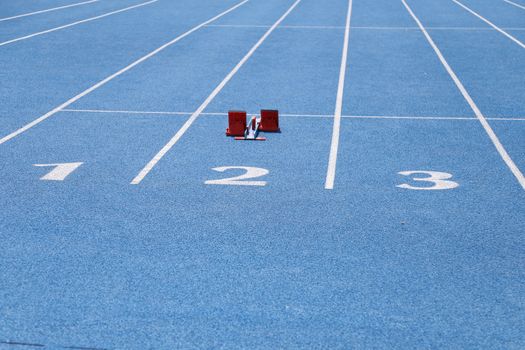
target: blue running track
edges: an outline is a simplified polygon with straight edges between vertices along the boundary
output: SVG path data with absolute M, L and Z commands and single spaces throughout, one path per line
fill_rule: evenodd
M 86 1 L 80 0 L 19 0 L 0 3 L 0 349 L 525 349 L 525 0 L 100 0 L 40 13 L 33 13 Z M 266 142 L 244 142 L 225 137 L 228 111 L 246 109 L 251 117 L 262 109 L 279 109 L 282 133 L 265 133 Z

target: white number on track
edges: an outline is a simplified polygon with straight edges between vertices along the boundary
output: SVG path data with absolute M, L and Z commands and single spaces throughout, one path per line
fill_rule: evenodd
M 35 164 L 32 166 L 39 167 L 54 167 L 51 171 L 39 179 L 46 181 L 63 181 L 73 172 L 80 166 L 84 163 L 80 162 L 74 162 L 72 163 L 65 163 L 43 164 Z
M 396 187 L 413 190 L 444 190 L 453 189 L 459 186 L 459 183 L 449 180 L 454 176 L 451 174 L 443 172 L 431 171 L 403 171 L 398 173 L 398 174 L 406 176 L 410 176 L 416 174 L 425 174 L 429 177 L 412 177 L 412 181 L 427 182 L 434 184 L 433 186 L 429 187 L 417 187 L 406 184 L 397 185 Z
M 254 167 L 238 166 L 224 166 L 220 167 L 212 168 L 212 170 L 219 172 L 223 172 L 234 169 L 240 169 L 245 170 L 244 174 L 234 177 L 223 179 L 215 180 L 211 180 L 205 181 L 205 184 L 212 185 L 225 185 L 248 186 L 264 186 L 268 183 L 265 181 L 244 181 L 250 179 L 261 177 L 266 175 L 270 172 L 266 169 Z

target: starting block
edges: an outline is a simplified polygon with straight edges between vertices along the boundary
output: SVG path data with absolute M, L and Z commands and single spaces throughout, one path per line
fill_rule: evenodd
M 255 116 L 251 118 L 249 125 L 247 125 L 247 119 L 246 121 L 247 113 L 244 111 L 228 111 L 228 127 L 226 130 L 226 135 L 235 137 L 235 140 L 244 140 L 265 141 L 266 138 L 258 136 L 260 131 L 267 132 L 280 132 L 279 123 L 279 112 L 276 110 L 261 110 L 261 116 L 259 120 Z
M 247 128 L 247 123 L 246 119 L 247 115 L 245 111 L 228 111 L 228 127 L 226 130 L 226 136 L 244 136 L 245 132 Z
M 261 113 L 261 119 L 260 123 L 259 130 L 265 132 L 280 132 L 279 123 L 279 114 L 278 110 L 261 110 L 260 115 Z

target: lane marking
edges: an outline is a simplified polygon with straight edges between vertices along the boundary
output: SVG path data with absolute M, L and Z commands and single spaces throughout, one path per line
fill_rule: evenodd
M 150 1 L 142 3 L 128 7 L 118 10 L 110 12 L 97 16 L 78 21 L 57 27 L 39 32 L 24 36 L 13 39 L 6 41 L 0 43 L 0 46 L 4 46 L 12 43 L 24 40 L 38 36 L 61 30 L 67 28 L 78 25 L 84 23 L 96 20 L 126 11 L 144 6 L 157 2 L 159 0 L 150 0 Z
M 518 4 L 509 0 L 502 0 L 505 1 L 507 3 L 517 7 L 525 10 L 525 6 Z
M 475 16 L 486 23 L 505 36 L 519 45 L 520 47 L 525 48 L 525 44 L 513 36 L 497 26 L 491 22 L 468 7 L 456 0 L 451 0 Z
M 302 0 L 296 0 L 293 4 L 266 32 L 222 81 L 190 117 L 178 131 L 169 141 L 146 165 L 131 182 L 131 184 L 137 185 L 148 175 L 155 166 L 178 141 L 185 133 L 198 117 L 226 85 L 269 36 L 279 25 L 295 8 Z
M 183 115 L 187 116 L 193 114 L 190 112 L 182 112 L 160 111 L 147 111 L 125 110 L 108 110 L 86 109 L 68 109 L 64 108 L 59 112 L 88 113 L 101 113 L 124 114 L 141 114 L 164 115 Z M 223 114 L 226 115 L 226 113 Z
M 333 189 L 334 187 L 337 157 L 340 135 L 340 129 L 342 109 L 347 62 L 349 41 L 352 7 L 352 0 L 349 0 L 346 21 L 341 63 L 340 69 L 338 89 L 337 93 L 332 135 L 332 137 L 325 185 L 325 189 Z
M 342 118 L 359 119 L 396 119 L 419 120 L 473 120 L 477 121 L 479 119 L 475 117 L 436 117 L 414 116 L 342 116 Z M 485 119 L 490 120 L 494 120 L 517 121 L 525 121 L 525 118 L 506 118 L 504 117 L 500 118 L 496 117 L 492 118 L 486 118 Z
M 33 164 L 33 166 L 38 167 L 52 167 L 53 169 L 45 175 L 40 178 L 40 180 L 47 181 L 63 181 L 72 173 L 79 167 L 84 163 L 82 162 L 73 162 L 71 163 L 61 163 L 39 164 Z
M 427 30 L 439 30 L 462 31 L 492 31 L 496 29 L 487 27 L 426 27 Z M 350 29 L 358 29 L 381 30 L 420 30 L 419 27 L 385 27 L 363 26 L 354 26 Z M 521 31 L 525 30 L 525 27 L 514 27 L 510 28 L 508 27 L 502 29 L 506 30 L 510 30 Z
M 500 141 L 488 122 L 475 103 L 459 79 L 446 60 L 441 52 L 420 21 L 408 5 L 405 0 L 401 0 L 406 9 L 420 28 L 422 32 L 433 49 L 444 67 L 456 85 L 482 125 L 501 157 L 525 191 L 525 177 L 518 167 L 516 165 Z
M 453 176 L 452 174 L 438 171 L 418 170 L 412 171 L 402 171 L 397 173 L 404 176 L 410 176 L 420 174 L 424 174 L 429 176 L 425 177 L 412 177 L 411 180 L 418 182 L 428 182 L 434 185 L 430 187 L 420 187 L 411 185 L 406 183 L 396 186 L 396 187 L 405 189 L 414 190 L 422 190 L 426 191 L 433 190 L 448 190 L 453 189 L 459 187 L 459 184 L 457 182 L 450 180 Z
M 395 30 L 420 30 L 418 26 L 410 27 L 367 26 L 351 26 L 350 30 Z M 489 27 L 427 27 L 426 30 L 447 30 L 456 31 L 454 30 L 463 31 L 493 31 L 496 29 Z M 337 26 L 293 25 L 283 25 L 277 29 L 339 29 L 343 30 L 346 26 Z M 206 27 L 231 28 L 269 28 L 269 25 L 260 25 L 238 24 L 213 24 Z M 502 30 L 524 31 L 525 27 L 506 27 Z
M 29 13 L 17 15 L 9 17 L 4 18 L 0 18 L 0 22 L 30 16 L 43 13 L 54 11 L 62 9 L 74 7 L 92 3 L 100 1 L 101 0 L 88 0 L 90 1 L 86 1 L 72 4 L 53 8 L 42 10 L 37 11 Z
M 345 26 L 328 26 L 308 25 L 284 25 L 279 27 L 279 29 L 345 29 Z M 214 27 L 235 28 L 269 28 L 271 25 L 255 25 L 235 24 L 213 24 L 206 27 Z
M 79 113 L 98 113 L 121 114 L 157 115 L 171 115 L 190 116 L 194 112 L 166 111 L 149 111 L 127 110 L 110 110 L 88 109 L 63 109 L 59 112 L 66 113 L 66 112 Z M 450 117 L 428 116 L 387 116 L 343 115 L 340 118 L 361 119 L 397 119 L 420 120 L 471 120 L 478 121 L 478 117 Z M 318 118 L 333 118 L 333 114 L 302 114 L 298 113 L 292 114 L 280 114 L 281 117 Z M 525 121 L 525 117 L 484 117 L 488 120 L 517 121 Z M 220 116 L 225 116 L 228 114 L 224 112 L 202 112 L 201 115 Z M 257 113 L 246 113 L 249 115 L 260 115 Z
M 225 172 L 232 169 L 237 170 L 245 170 L 245 173 L 241 175 L 228 178 L 221 179 L 215 180 L 208 180 L 203 183 L 210 185 L 219 185 L 242 186 L 266 186 L 268 182 L 264 181 L 247 181 L 245 180 L 261 177 L 269 174 L 269 170 L 262 168 L 253 167 L 245 166 L 223 166 L 212 168 L 212 170 L 219 172 Z
M 249 0 L 243 0 L 243 1 L 214 17 L 196 26 L 169 42 L 152 51 L 129 65 L 92 86 L 45 114 L 6 136 L 0 139 L 0 145 L 1 145 L 37 125 L 78 100 L 83 97 L 96 90 L 110 81 L 128 71 L 134 67 L 154 56 L 168 47 L 172 45 L 206 25 L 220 18 L 248 2 Z

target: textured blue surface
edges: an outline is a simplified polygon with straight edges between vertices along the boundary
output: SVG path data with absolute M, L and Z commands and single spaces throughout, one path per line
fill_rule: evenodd
M 400 1 L 354 0 L 335 189 L 324 190 L 348 0 L 303 0 L 254 54 L 139 186 L 128 183 L 174 134 L 273 23 L 291 6 L 293 0 L 252 0 L 214 23 L 196 32 L 81 99 L 44 122 L 0 146 L 0 349 L 87 347 L 92 349 L 293 348 L 314 349 L 525 349 L 525 193 L 496 150 L 480 123 Z M 0 137 L 7 135 L 180 34 L 236 4 L 231 0 L 163 1 L 103 19 L 0 47 Z M 409 3 L 483 113 L 520 170 L 525 171 L 525 50 L 451 1 L 417 0 Z M 141 1 L 104 1 L 13 21 L 0 22 L 0 41 L 135 4 Z M 224 136 L 227 109 L 244 109 L 255 113 L 262 108 L 278 108 L 283 114 L 280 134 L 267 134 L 267 142 L 236 142 Z M 465 4 L 523 41 L 525 12 L 504 2 L 464 0 Z M 240 175 L 242 171 L 217 172 L 211 169 L 222 166 L 248 166 L 269 169 L 265 187 L 205 185 L 205 181 Z M 396 185 L 429 186 L 398 173 L 413 170 L 449 172 L 460 187 L 447 191 L 412 191 Z M 56 0 L 18 1 L 0 4 L 0 18 L 68 3 Z M 64 182 L 40 181 L 49 170 L 32 164 L 83 162 Z

